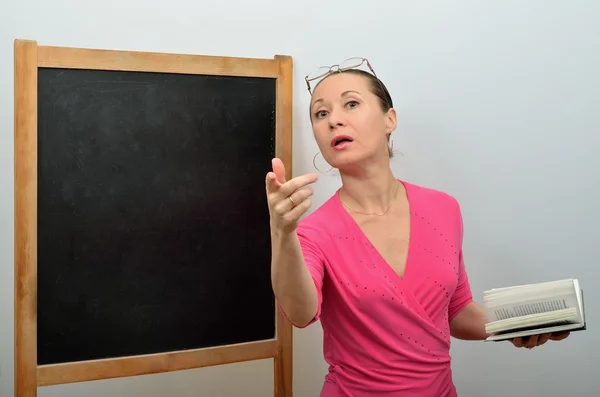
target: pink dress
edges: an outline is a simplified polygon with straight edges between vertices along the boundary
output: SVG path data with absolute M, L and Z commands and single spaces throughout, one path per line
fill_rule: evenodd
M 319 297 L 319 310 L 312 323 L 320 318 L 324 333 L 323 352 L 329 367 L 320 397 L 456 397 L 457 393 L 453 383 L 450 361 L 450 334 L 449 323 L 472 299 L 470 288 L 462 256 L 462 219 L 459 205 L 453 197 L 442 192 L 401 181 L 405 187 L 409 198 L 411 227 L 409 252 L 404 277 L 400 278 L 373 246 L 353 219 L 342 206 L 337 192 L 319 208 L 302 220 L 297 230 L 305 261 L 315 283 Z

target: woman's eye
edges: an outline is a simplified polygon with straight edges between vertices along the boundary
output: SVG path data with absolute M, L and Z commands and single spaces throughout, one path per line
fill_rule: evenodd
M 315 113 L 316 117 L 325 117 L 326 115 L 326 111 L 322 110 Z
M 352 107 L 350 108 L 357 106 L 358 104 L 358 102 L 356 101 L 349 101 L 347 104 L 347 106 Z

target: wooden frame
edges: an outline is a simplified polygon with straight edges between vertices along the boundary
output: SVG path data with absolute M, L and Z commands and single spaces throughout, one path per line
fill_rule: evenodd
M 14 40 L 15 112 L 14 138 L 15 152 L 15 366 L 15 397 L 37 397 L 37 387 L 44 386 L 165 372 L 269 358 L 274 358 L 274 397 L 292 397 L 292 325 L 276 311 L 276 335 L 274 339 L 219 347 L 121 358 L 38 366 L 37 359 L 37 110 L 38 68 L 60 68 L 135 71 L 276 78 L 276 155 L 284 162 L 288 179 L 292 178 L 292 57 L 277 55 L 272 59 L 262 59 L 170 54 L 39 46 L 36 41 Z

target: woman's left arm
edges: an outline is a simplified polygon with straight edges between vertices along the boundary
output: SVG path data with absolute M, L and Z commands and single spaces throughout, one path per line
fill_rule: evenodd
M 450 323 L 450 327 L 451 335 L 455 338 L 463 340 L 484 340 L 489 336 L 485 330 L 485 324 L 489 321 L 482 306 L 475 301 L 471 301 L 454 317 Z

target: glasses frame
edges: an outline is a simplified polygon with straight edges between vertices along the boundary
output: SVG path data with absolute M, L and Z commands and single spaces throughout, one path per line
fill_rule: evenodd
M 367 58 L 361 57 L 352 57 L 343 61 L 342 63 L 329 66 L 322 66 L 315 69 L 312 72 L 305 76 L 305 79 L 309 93 L 312 95 L 312 91 L 311 89 L 310 82 L 326 77 L 334 73 L 340 73 L 348 70 L 359 69 L 365 62 L 367 66 L 372 75 L 375 77 L 378 83 L 382 89 L 386 94 L 388 103 L 391 109 L 393 106 L 390 95 L 387 89 L 385 88 L 372 67 L 370 63 Z M 358 65 L 349 67 L 339 67 L 346 62 L 353 59 L 361 60 Z M 315 77 L 309 78 L 310 75 L 320 69 L 329 69 L 321 75 Z
M 310 82 L 316 80 L 326 77 L 333 73 L 356 69 L 360 68 L 363 64 L 367 63 L 366 64 L 372 74 L 379 80 L 375 72 L 367 58 L 361 57 L 352 57 L 345 60 L 339 64 L 328 66 L 322 66 L 315 69 L 312 72 L 305 76 L 305 79 L 309 93 L 312 95 L 312 91 L 310 86 Z M 346 62 L 353 59 L 361 60 L 357 65 L 349 67 L 339 67 Z M 325 68 L 329 69 L 322 74 L 316 77 L 308 78 L 311 74 L 320 69 L 324 69 Z

